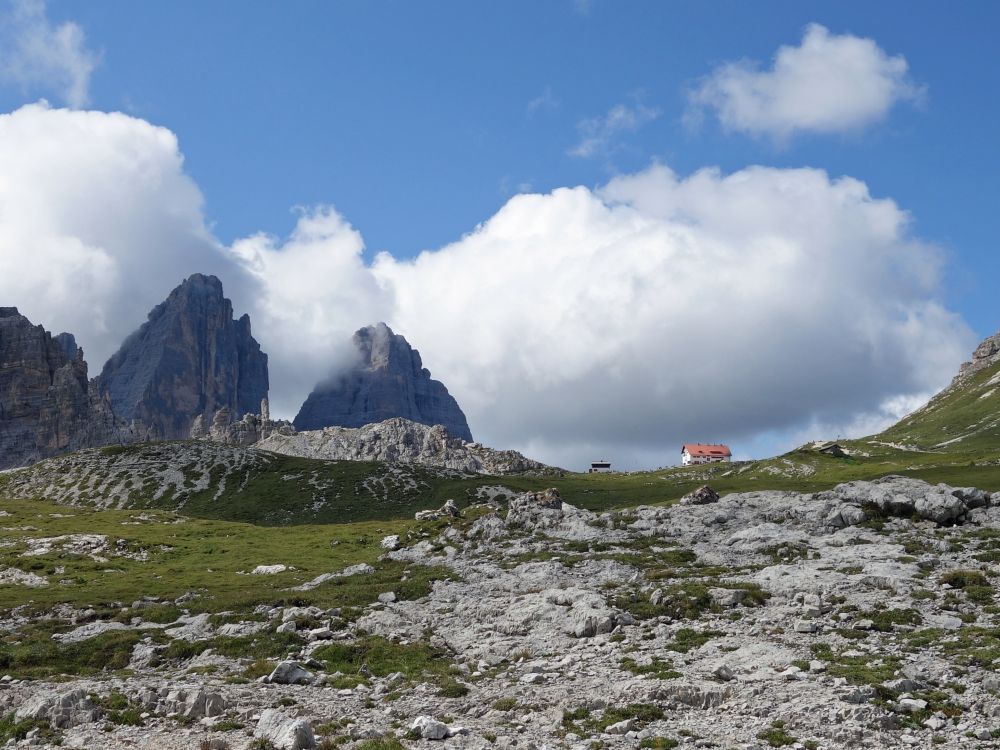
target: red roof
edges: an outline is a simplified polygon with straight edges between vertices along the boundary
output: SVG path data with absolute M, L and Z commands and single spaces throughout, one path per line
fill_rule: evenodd
M 695 457 L 716 457 L 718 456 L 731 457 L 731 452 L 728 446 L 720 444 L 715 445 L 709 444 L 684 444 L 682 448 L 682 453 L 686 452 Z

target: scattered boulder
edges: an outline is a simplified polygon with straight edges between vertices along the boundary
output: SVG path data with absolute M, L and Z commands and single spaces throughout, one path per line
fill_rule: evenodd
M 704 485 L 681 497 L 678 505 L 702 505 L 716 503 L 720 500 L 720 495 L 708 485 Z
M 563 502 L 557 488 L 551 488 L 538 492 L 527 492 L 517 498 L 515 502 L 519 504 L 531 504 L 538 508 L 559 510 L 563 507 Z
M 285 660 L 278 664 L 266 679 L 268 683 L 289 685 L 308 684 L 313 681 L 314 675 L 302 667 L 298 662 L 290 660 Z
M 424 715 L 416 718 L 413 722 L 410 729 L 419 735 L 422 739 L 433 740 L 443 740 L 451 736 L 451 731 L 448 725 L 429 716 Z
M 228 637 L 244 637 L 254 635 L 269 628 L 269 622 L 251 621 L 234 623 L 227 623 L 220 626 L 217 631 L 218 635 Z
M 103 717 L 103 712 L 92 700 L 86 690 L 79 688 L 56 693 L 44 693 L 31 698 L 16 710 L 15 717 L 18 721 L 28 719 L 46 721 L 55 728 L 64 729 L 95 721 Z
M 711 672 L 714 676 L 723 681 L 729 681 L 735 679 L 735 674 L 729 666 L 725 664 L 720 664 Z
M 610 725 L 604 730 L 607 734 L 616 735 L 624 735 L 636 729 L 637 723 L 635 719 L 626 719 Z
M 654 688 L 649 695 L 649 699 L 666 702 L 668 705 L 685 706 L 702 710 L 706 710 L 719 707 L 728 700 L 731 694 L 731 688 L 727 686 L 721 686 L 715 685 L 709 686 L 675 683 L 665 683 Z
M 169 637 L 193 642 L 212 638 L 215 634 L 215 630 L 209 620 L 210 613 L 202 613 L 192 616 L 185 615 L 178 619 L 179 625 L 169 628 L 164 631 Z
M 322 574 L 307 582 L 289 589 L 293 591 L 307 591 L 315 588 L 329 580 L 357 575 L 368 575 L 374 573 L 375 569 L 371 565 L 364 563 L 349 566 L 338 572 Z
M 553 488 L 538 492 L 526 492 L 512 499 L 509 503 L 506 521 L 507 527 L 533 528 L 541 524 L 549 524 L 562 518 L 563 502 L 557 488 Z
M 65 633 L 56 633 L 51 636 L 53 640 L 65 644 L 81 642 L 108 632 L 129 630 L 133 629 L 131 625 L 112 620 L 96 620 L 79 626 Z
M 286 571 L 289 569 L 287 565 L 283 564 L 274 564 L 272 565 L 258 565 L 251 571 L 250 575 L 275 575 Z
M 901 698 L 896 705 L 897 710 L 902 713 L 909 713 L 913 714 L 921 712 L 927 708 L 927 701 L 922 699 L 910 698 Z
M 292 718 L 274 708 L 263 711 L 254 732 L 254 737 L 266 739 L 278 750 L 310 750 L 316 747 L 316 741 L 310 723 L 304 719 Z
M 187 719 L 198 720 L 222 715 L 228 707 L 226 702 L 220 694 L 214 692 L 210 692 L 198 687 L 184 687 L 173 689 L 162 689 L 152 701 L 148 695 L 143 702 L 156 713 L 169 716 L 174 715 Z
M 831 491 L 817 494 L 818 499 L 839 501 L 859 508 L 870 507 L 886 516 L 917 517 L 930 520 L 940 525 L 950 525 L 963 522 L 972 507 L 980 507 L 988 502 L 988 494 L 956 489 L 943 484 L 931 485 L 921 480 L 895 475 L 890 475 L 876 480 L 848 482 L 837 486 Z M 845 525 L 850 525 L 844 515 L 844 507 L 840 513 Z M 973 505 L 967 504 L 966 498 L 972 499 Z M 849 511 L 853 517 L 857 515 L 855 511 Z
M 36 588 L 48 586 L 49 582 L 45 577 L 29 571 L 23 571 L 17 568 L 9 567 L 0 569 L 0 585 L 21 585 L 32 588 Z
M 857 505 L 850 503 L 845 503 L 833 509 L 827 516 L 825 520 L 825 525 L 838 529 L 859 524 L 866 520 L 866 515 L 863 509 Z
M 714 603 L 721 607 L 728 608 L 736 607 L 744 601 L 748 595 L 748 590 L 739 588 L 728 588 L 712 587 L 707 591 Z
M 151 642 L 142 642 L 136 644 L 133 648 L 128 668 L 136 671 L 146 669 L 150 667 L 156 662 L 158 652 L 164 648 Z
M 445 517 L 460 517 L 461 513 L 457 505 L 454 500 L 448 499 L 440 509 L 432 510 L 418 511 L 415 515 L 415 520 L 422 521 L 433 521 Z

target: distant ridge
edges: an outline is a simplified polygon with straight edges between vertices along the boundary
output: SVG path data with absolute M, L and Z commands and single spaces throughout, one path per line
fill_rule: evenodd
M 417 464 L 480 474 L 502 475 L 556 471 L 515 451 L 493 449 L 452 436 L 442 425 L 429 426 L 398 417 L 355 428 L 331 427 L 313 431 L 274 433 L 253 446 L 261 450 L 297 457 L 338 461 L 377 461 L 389 464 Z

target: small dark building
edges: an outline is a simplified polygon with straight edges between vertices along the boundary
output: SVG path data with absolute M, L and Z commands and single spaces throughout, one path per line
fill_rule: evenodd
M 592 461 L 588 473 L 608 473 L 612 471 L 611 464 L 609 461 L 601 460 L 601 461 Z
M 822 453 L 836 457 L 844 457 L 848 454 L 838 442 L 824 442 L 816 445 L 816 451 Z

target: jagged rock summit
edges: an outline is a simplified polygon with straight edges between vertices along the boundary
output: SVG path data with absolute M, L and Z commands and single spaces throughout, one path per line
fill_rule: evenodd
M 256 411 L 268 392 L 267 357 L 251 334 L 249 315 L 234 320 L 231 301 L 224 297 L 222 285 L 217 277 L 194 274 L 172 291 L 166 300 L 151 311 L 147 321 L 125 341 L 120 349 L 106 364 L 97 380 L 100 391 L 108 396 L 115 414 L 124 420 L 142 425 L 152 439 L 182 439 L 188 437 L 197 418 L 210 424 L 217 411 L 226 408 L 236 418 Z
M 424 368 L 418 351 L 412 348 L 403 336 L 395 334 L 384 322 L 361 329 L 354 334 L 353 341 L 359 355 L 359 363 L 348 371 L 316 387 L 306 400 L 293 422 L 298 431 L 316 430 L 334 426 L 355 428 L 397 417 L 427 425 L 443 425 L 450 436 L 472 443 L 473 438 L 465 416 L 458 404 L 441 382 L 432 379 L 429 371 Z
M 993 365 L 1000 361 L 1000 331 L 982 341 L 973 353 L 971 360 L 962 364 L 959 372 L 953 380 L 952 386 L 962 383 L 976 373 Z
M 0 469 L 25 465 L 53 455 L 93 445 L 114 442 L 122 437 L 109 406 L 89 383 L 82 349 L 77 347 L 73 336 L 65 333 L 53 336 L 40 325 L 34 325 L 14 307 L 0 307 Z

